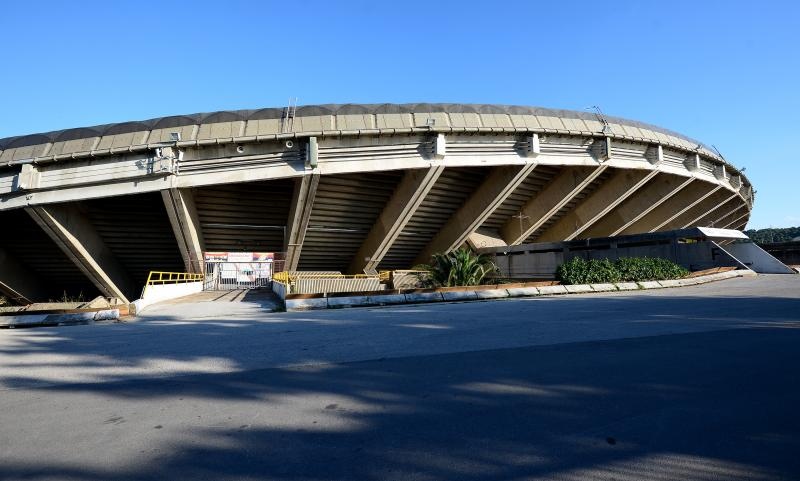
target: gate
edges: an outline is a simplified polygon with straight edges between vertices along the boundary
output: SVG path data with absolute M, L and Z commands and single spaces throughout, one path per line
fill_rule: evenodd
M 205 273 L 204 290 L 225 290 L 271 288 L 273 275 L 276 267 L 281 268 L 282 261 L 275 261 L 275 253 L 231 252 L 206 252 L 205 257 Z

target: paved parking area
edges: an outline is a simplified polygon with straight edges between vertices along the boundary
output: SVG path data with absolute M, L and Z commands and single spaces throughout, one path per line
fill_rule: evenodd
M 152 315 L 132 323 L 0 331 L 0 478 L 7 479 L 577 479 L 798 479 L 798 460 L 800 352 L 800 276 L 760 276 L 679 289 L 463 303 L 285 313 L 254 311 L 202 316 Z

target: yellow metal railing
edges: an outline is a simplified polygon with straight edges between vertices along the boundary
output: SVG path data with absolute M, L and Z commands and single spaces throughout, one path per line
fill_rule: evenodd
M 363 274 L 347 275 L 337 273 L 322 273 L 300 272 L 296 272 L 283 271 L 274 274 L 272 279 L 284 283 L 292 282 L 298 279 L 354 279 L 375 278 L 379 276 Z
M 178 272 L 150 271 L 146 284 L 146 285 L 169 284 L 173 283 L 196 282 L 204 280 L 204 274 L 179 272 Z

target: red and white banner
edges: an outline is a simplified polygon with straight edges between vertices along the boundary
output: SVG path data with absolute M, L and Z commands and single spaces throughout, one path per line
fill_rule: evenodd
M 204 257 L 206 262 L 225 262 L 238 263 L 261 262 L 273 262 L 275 254 L 271 252 L 205 252 Z

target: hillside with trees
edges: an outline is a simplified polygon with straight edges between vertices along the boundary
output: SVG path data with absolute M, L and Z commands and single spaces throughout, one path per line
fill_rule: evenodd
M 791 241 L 793 238 L 800 237 L 800 227 L 790 227 L 788 228 L 770 228 L 745 230 L 744 233 L 755 242 L 761 244 L 766 244 Z

